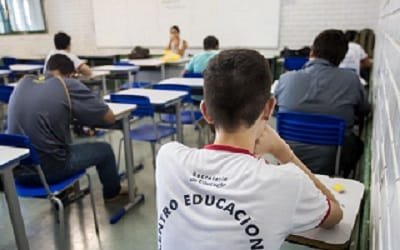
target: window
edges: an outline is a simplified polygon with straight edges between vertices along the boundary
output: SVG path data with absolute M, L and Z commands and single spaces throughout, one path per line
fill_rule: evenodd
M 45 32 L 46 30 L 44 19 L 42 4 L 42 0 L 0 0 L 0 34 L 20 33 L 39 32 Z

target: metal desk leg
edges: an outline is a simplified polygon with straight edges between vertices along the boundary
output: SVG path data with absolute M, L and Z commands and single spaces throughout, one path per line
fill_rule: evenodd
M 5 194 L 8 205 L 9 211 L 14 232 L 16 242 L 18 249 L 23 250 L 29 250 L 29 246 L 28 241 L 26 235 L 24 224 L 20 208 L 19 202 L 17 197 L 13 174 L 12 172 L 12 168 L 7 168 L 2 174 L 2 178 L 4 186 Z
M 123 125 L 124 146 L 125 152 L 126 171 L 128 181 L 129 203 L 122 208 L 114 215 L 110 219 L 110 223 L 113 224 L 117 223 L 123 216 L 126 212 L 140 203 L 144 200 L 144 194 L 139 194 L 135 195 L 135 186 L 136 188 L 134 177 L 134 166 L 132 146 L 132 142 L 129 135 L 129 114 L 122 119 Z
M 7 76 L 3 76 L 3 80 L 5 84 L 8 83 L 8 77 Z
M 102 83 L 103 95 L 106 95 L 108 91 L 107 90 L 106 81 L 106 77 L 104 74 L 102 77 Z
M 180 101 L 175 104 L 176 125 L 177 131 L 177 139 L 178 141 L 183 143 L 183 128 L 181 120 L 181 113 L 180 106 L 181 108 L 181 103 Z
M 161 80 L 164 80 L 166 76 L 165 68 L 165 64 L 164 63 L 160 66 L 161 76 Z
M 128 82 L 130 85 L 133 81 L 133 75 L 131 71 L 128 71 Z

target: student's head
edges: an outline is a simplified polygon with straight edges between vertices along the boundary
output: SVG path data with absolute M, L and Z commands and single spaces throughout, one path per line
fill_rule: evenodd
M 207 36 L 203 41 L 203 46 L 204 50 L 218 50 L 219 46 L 219 42 L 217 38 L 214 36 Z
M 265 121 L 269 119 L 275 103 L 274 99 L 270 98 L 271 76 L 269 66 L 266 59 L 256 51 L 245 49 L 232 49 L 223 51 L 210 60 L 207 68 L 204 73 L 204 101 L 201 105 L 201 109 L 207 121 L 215 126 L 216 130 L 220 129 L 228 133 L 235 132 L 243 128 L 248 129 L 257 123 L 257 128 L 261 124 L 265 125 Z
M 71 37 L 67 34 L 63 32 L 58 32 L 58 33 L 54 35 L 54 42 L 56 49 L 61 50 L 68 50 L 70 47 L 71 41 Z
M 345 36 L 348 42 L 354 42 L 356 39 L 358 35 L 358 32 L 354 30 L 348 30 L 345 32 Z
M 73 62 L 65 55 L 61 54 L 55 54 L 49 58 L 47 65 L 47 71 L 51 72 L 53 74 L 65 76 L 70 76 L 74 71 L 75 70 Z
M 330 62 L 336 66 L 338 66 L 345 56 L 347 52 L 348 48 L 348 42 L 344 35 L 343 31 L 331 29 L 330 30 L 326 30 L 320 33 L 315 39 L 312 46 L 311 55 L 312 57 L 321 58 L 326 60 Z
M 171 38 L 178 37 L 179 37 L 180 31 L 179 27 L 176 25 L 172 25 L 174 26 L 171 26 L 170 30 L 170 34 Z

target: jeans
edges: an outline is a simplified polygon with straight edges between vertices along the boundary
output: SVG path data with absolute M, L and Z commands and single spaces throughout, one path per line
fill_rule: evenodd
M 96 166 L 96 169 L 103 187 L 103 196 L 105 199 L 113 197 L 119 193 L 121 188 L 120 183 L 120 179 L 116 165 L 115 157 L 112 148 L 108 143 L 102 142 L 95 142 L 91 143 L 70 144 L 69 148 L 69 155 L 66 161 L 64 162 L 55 161 L 50 158 L 46 157 L 41 158 L 41 166 L 44 173 L 49 184 L 56 183 L 92 166 Z M 33 171 L 28 171 L 25 167 L 24 170 L 18 171 L 16 173 L 16 178 L 18 182 L 30 185 L 40 185 L 41 183 L 37 174 Z

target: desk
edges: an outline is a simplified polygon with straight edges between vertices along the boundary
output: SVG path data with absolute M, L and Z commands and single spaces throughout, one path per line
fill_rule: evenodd
M 87 60 L 91 67 L 94 67 L 95 65 L 94 61 L 97 60 L 105 60 L 112 61 L 112 63 L 117 63 L 119 59 L 119 55 L 118 54 L 114 54 L 96 53 L 90 54 L 92 53 L 88 53 L 86 54 L 80 54 L 77 56 L 81 59 Z
M 124 139 L 124 144 L 126 168 L 126 173 L 128 181 L 129 203 L 123 207 L 123 211 L 125 212 L 139 204 L 144 199 L 144 195 L 142 194 L 135 195 L 135 190 L 134 167 L 134 160 L 132 146 L 132 142 L 129 135 L 130 127 L 129 120 L 130 114 L 132 110 L 136 109 L 137 106 L 132 104 L 106 103 L 113 112 L 117 120 L 122 120 L 122 127 Z M 121 214 L 118 218 L 118 219 L 124 214 Z
M 13 228 L 16 242 L 18 249 L 23 250 L 29 249 L 28 241 L 26 235 L 24 224 L 18 199 L 16 191 L 12 169 L 17 166 L 22 159 L 26 158 L 29 154 L 29 150 L 25 148 L 20 148 L 5 146 L 0 146 L 0 172 L 4 186 L 4 189 Z
M 176 121 L 177 131 L 177 137 L 178 141 L 182 142 L 182 137 L 183 139 L 182 132 L 181 115 L 180 108 L 181 102 L 181 98 L 188 94 L 183 91 L 156 90 L 154 89 L 140 89 L 132 88 L 126 90 L 120 91 L 113 94 L 135 95 L 144 96 L 148 97 L 152 105 L 156 107 L 162 107 L 175 106 Z M 110 96 L 108 95 L 103 98 L 106 100 L 110 100 Z
M 102 85 L 103 95 L 104 95 L 108 93 L 106 82 L 106 76 L 110 75 L 111 72 L 109 71 L 93 71 L 91 75 L 89 76 L 80 76 L 79 79 L 80 80 L 85 83 L 86 82 L 88 82 L 90 85 L 90 82 L 97 79 L 101 79 L 102 83 Z
M 104 65 L 102 66 L 97 66 L 92 68 L 93 71 L 108 71 L 112 73 L 127 73 L 128 78 L 128 82 L 130 83 L 134 81 L 134 73 L 138 72 L 140 67 L 136 65 Z
M 292 242 L 323 249 L 343 249 L 347 247 L 350 242 L 351 235 L 355 224 L 356 218 L 359 212 L 360 205 L 364 192 L 364 185 L 358 181 L 340 178 L 329 178 L 328 176 L 316 175 L 331 191 L 335 196 L 335 197 L 341 205 L 343 210 L 343 218 L 341 222 L 332 229 L 328 229 L 318 228 L 294 235 L 290 235 L 287 240 Z M 345 185 L 345 192 L 341 194 L 332 190 L 333 183 L 339 183 Z
M 165 74 L 166 76 L 165 69 L 165 65 L 177 65 L 185 63 L 186 63 L 190 60 L 187 58 L 182 58 L 175 62 L 164 62 L 161 57 L 154 57 L 156 58 L 138 59 L 124 59 L 120 61 L 122 61 L 130 63 L 136 65 L 140 67 L 151 67 L 160 68 L 160 75 L 161 79 L 165 79 Z
M 161 81 L 157 84 L 172 84 L 183 85 L 191 87 L 191 95 L 194 96 L 194 95 L 203 96 L 204 79 L 202 78 L 186 78 L 179 77 L 175 78 L 169 78 Z
M 44 66 L 43 65 L 27 64 L 14 64 L 9 66 L 11 71 L 24 73 L 35 72 L 36 72 L 37 75 L 40 75 L 40 73 Z

